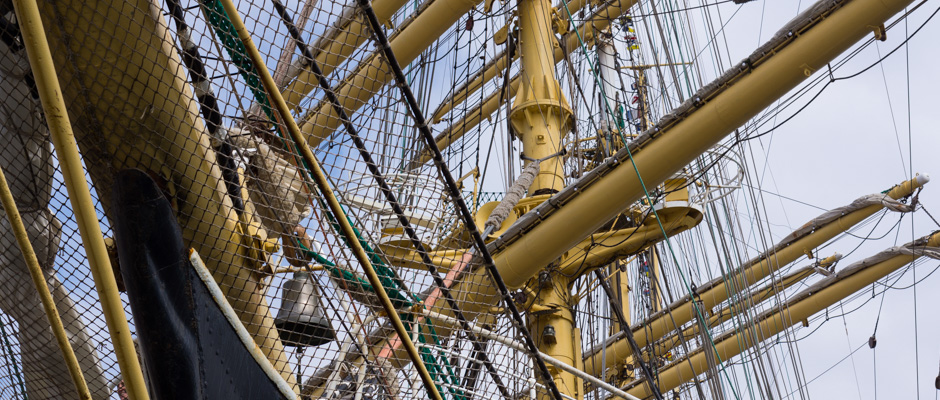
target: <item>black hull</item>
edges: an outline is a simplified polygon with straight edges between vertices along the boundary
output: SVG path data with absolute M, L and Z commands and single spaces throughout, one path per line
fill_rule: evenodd
M 133 319 L 151 397 L 156 400 L 213 399 L 285 399 L 283 392 L 253 357 L 191 264 L 174 211 L 159 188 L 146 173 L 136 170 L 120 172 L 115 181 L 113 193 L 113 224 L 122 274 L 133 313 Z

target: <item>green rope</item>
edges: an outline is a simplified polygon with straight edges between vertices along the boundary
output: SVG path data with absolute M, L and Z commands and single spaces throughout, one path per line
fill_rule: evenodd
M 5 326 L 1 317 L 0 320 L 0 334 L 2 337 L 6 350 L 4 353 L 4 358 L 6 358 L 8 363 L 7 367 L 13 369 L 12 375 L 16 377 L 16 380 L 20 387 L 22 393 L 23 399 L 27 398 L 26 390 L 24 383 L 14 359 L 13 358 L 13 350 L 5 330 Z
M 662 234 L 666 243 L 674 263 L 678 267 L 680 264 L 676 255 L 670 239 L 663 226 L 662 221 L 653 205 L 653 202 L 646 185 L 636 164 L 631 151 L 623 134 L 624 128 L 624 120 L 617 118 L 618 134 L 625 145 L 624 147 L 630 160 L 642 189 L 646 200 L 650 206 Z M 612 112 L 612 108 L 601 84 L 598 74 L 598 69 L 592 65 L 586 46 L 577 28 L 574 30 L 579 41 L 580 47 L 585 56 L 594 77 L 596 86 L 599 87 L 604 105 L 608 112 Z M 739 397 L 735 391 L 729 376 L 716 349 L 714 341 L 710 331 L 704 330 L 709 343 L 715 352 L 721 371 L 724 375 L 736 398 Z M 681 269 L 677 267 L 677 271 L 684 286 L 693 299 L 695 294 Z M 705 321 L 702 311 L 695 301 L 692 302 L 694 312 L 700 320 Z M 574 26 L 576 26 L 571 13 L 566 2 L 562 2 L 570 23 Z
M 269 120 L 276 121 L 274 112 L 260 78 L 222 4 L 217 0 L 200 0 L 200 5 L 224 47 L 246 82 L 249 89 Z M 356 239 L 365 251 L 394 307 L 398 309 L 408 308 L 422 301 L 407 289 L 404 284 L 383 261 L 343 210 L 344 216 L 351 227 Z M 348 270 L 342 269 L 321 255 L 301 245 L 304 254 L 321 264 L 336 278 L 354 284 L 362 291 L 375 293 L 375 288 L 365 279 Z M 276 123 L 275 131 L 283 140 L 285 150 L 292 154 L 311 179 L 313 177 L 312 168 L 297 152 Z M 322 198 L 318 195 L 317 200 L 324 211 L 330 224 L 347 246 L 352 247 L 351 239 L 342 233 L 336 218 L 327 206 Z M 441 378 L 437 375 L 441 370 L 436 357 L 425 349 L 423 357 L 430 370 L 436 371 L 432 377 L 437 382 Z M 460 383 L 446 357 L 439 355 L 446 368 L 446 374 L 454 386 Z M 441 345 L 433 325 L 427 319 L 427 326 L 437 347 Z M 451 387 L 449 391 L 458 399 L 465 399 L 466 395 L 462 393 L 458 395 Z M 427 341 L 421 333 L 418 338 L 422 344 Z M 443 392 L 438 384 L 438 390 Z M 410 321 L 407 326 L 410 330 Z
M 313 259 L 318 263 L 323 265 L 326 270 L 335 278 L 354 285 L 354 289 L 358 291 L 375 293 L 376 291 L 369 281 L 359 276 L 353 272 L 336 266 L 336 264 L 330 261 L 321 255 L 300 244 L 302 254 Z M 387 278 L 383 279 L 380 277 L 383 287 L 386 291 L 393 305 L 397 309 L 411 307 L 414 303 L 405 296 L 398 290 L 390 285 L 390 279 Z
M 255 99 L 261 106 L 266 116 L 272 121 L 276 121 L 274 112 L 258 74 L 246 52 L 245 48 L 220 1 L 216 0 L 201 0 L 200 4 L 220 41 L 246 82 Z M 347 216 L 345 217 L 352 227 L 356 238 L 366 251 L 371 262 L 376 265 L 376 270 L 382 279 L 383 286 L 390 287 L 393 283 L 404 289 L 401 283 L 393 280 L 393 272 L 383 263 L 374 250 L 363 238 L 361 233 Z M 310 166 L 292 149 L 288 145 L 287 138 L 276 124 L 275 126 L 276 133 L 284 140 L 285 148 L 300 161 L 308 175 L 313 176 Z M 325 210 L 332 226 L 338 232 L 342 232 L 337 223 L 335 218 L 321 198 L 317 197 L 321 207 Z M 341 235 L 347 246 L 351 245 L 345 235 Z M 325 259 L 317 255 L 318 262 Z
M 207 16 L 208 21 L 215 31 L 219 39 L 231 58 L 232 63 L 237 66 L 241 74 L 245 79 L 248 87 L 260 105 L 266 116 L 273 121 L 275 120 L 274 111 L 267 96 L 260 78 L 255 71 L 252 63 L 242 42 L 239 38 L 237 32 L 221 2 L 217 0 L 200 0 L 200 5 Z
M 300 244 L 301 250 L 304 255 L 313 259 L 318 263 L 323 265 L 328 272 L 337 279 L 356 285 L 353 289 L 365 292 L 375 292 L 374 287 L 365 279 L 348 270 L 337 267 L 335 263 L 330 261 L 321 255 Z M 397 290 L 383 285 L 396 309 L 408 308 L 414 304 Z M 439 367 L 433 355 L 426 348 L 422 348 L 422 357 L 429 366 L 429 370 L 432 374 L 432 378 L 437 382 L 438 376 Z M 452 385 L 459 386 L 456 374 L 445 356 L 441 354 L 439 356 L 443 362 L 447 371 L 445 377 L 450 378 Z M 426 320 L 426 325 L 432 338 L 439 347 L 440 344 L 437 333 L 430 320 Z M 406 314 L 401 318 L 407 330 L 411 330 L 413 314 Z M 467 394 L 456 394 L 451 387 L 447 388 L 456 398 L 465 399 Z M 418 341 L 424 345 L 428 342 L 423 334 L 418 334 Z M 438 387 L 439 392 L 443 389 Z

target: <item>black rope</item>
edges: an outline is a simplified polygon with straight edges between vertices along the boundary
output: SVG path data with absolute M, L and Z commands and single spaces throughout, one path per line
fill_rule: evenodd
M 444 180 L 449 193 L 473 239 L 475 245 L 484 260 L 484 266 L 497 286 L 506 305 L 525 340 L 525 344 L 534 359 L 546 385 L 556 400 L 561 400 L 562 396 L 558 389 L 533 340 L 526 329 L 520 313 L 514 303 L 512 297 L 499 272 L 496 268 L 492 258 L 454 179 L 445 163 L 432 133 L 413 93 L 408 83 L 384 32 L 368 0 L 357 0 L 368 20 L 376 40 L 379 46 L 395 76 L 400 91 L 405 99 L 414 119 L 418 130 L 425 141 L 428 148 L 432 153 L 434 163 L 439 173 Z
M 482 362 L 501 393 L 507 400 L 512 397 L 486 353 L 486 349 L 472 331 L 469 323 L 450 292 L 423 244 L 418 237 L 396 196 L 386 181 L 351 121 L 341 104 L 327 79 L 323 74 L 302 38 L 290 15 L 280 0 L 271 0 L 274 6 L 298 48 L 301 50 L 325 95 L 353 141 L 359 153 L 383 194 L 396 215 L 404 231 L 419 254 L 426 268 L 437 286 L 455 314 L 471 343 L 478 358 Z
M 236 211 L 240 215 L 244 212 L 244 206 L 234 156 L 234 150 L 227 137 L 220 137 L 219 132 L 222 127 L 222 115 L 219 108 L 218 101 L 211 89 L 204 64 L 198 48 L 191 38 L 191 31 L 184 18 L 184 10 L 181 6 L 179 0 L 167 0 L 169 11 L 177 27 L 177 33 L 182 51 L 182 59 L 189 72 L 200 109 L 206 123 L 207 130 L 213 138 L 219 139 L 221 143 L 216 151 L 226 189 Z
M 609 301 L 611 308 L 614 312 L 615 316 L 631 347 L 635 356 L 639 363 L 651 391 L 657 400 L 663 400 L 657 381 L 656 377 L 650 368 L 648 363 L 643 361 L 642 350 L 635 340 L 631 327 L 626 319 L 620 304 L 615 301 L 615 296 L 606 279 L 607 279 L 600 269 L 595 269 L 594 272 Z

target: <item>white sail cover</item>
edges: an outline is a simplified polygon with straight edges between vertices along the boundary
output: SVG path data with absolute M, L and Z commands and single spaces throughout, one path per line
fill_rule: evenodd
M 6 44 L 0 43 L 0 92 L 8 94 L 1 102 L 0 123 L 0 165 L 6 175 L 29 236 L 45 275 L 70 341 L 80 363 L 93 399 L 107 399 L 109 393 L 104 375 L 85 325 L 68 292 L 55 274 L 55 257 L 59 247 L 61 224 L 49 209 L 53 170 L 52 151 L 48 130 L 44 122 L 38 97 L 32 94 L 27 80 L 30 73 L 25 50 L 11 50 Z M 0 311 L 11 316 L 19 326 L 17 337 L 21 353 L 24 383 L 29 399 L 62 399 L 79 398 L 54 337 L 38 294 L 34 286 L 5 213 L 0 220 Z

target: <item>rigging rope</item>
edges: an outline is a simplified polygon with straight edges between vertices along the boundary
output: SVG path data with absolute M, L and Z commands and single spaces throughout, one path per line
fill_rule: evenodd
M 253 95 L 270 121 L 276 121 L 272 107 L 258 75 L 234 26 L 220 1 L 216 0 L 200 0 L 200 5 L 203 9 L 209 21 L 229 55 L 233 64 L 237 66 Z M 352 228 L 355 238 L 363 248 L 374 267 L 382 285 L 396 309 L 406 308 L 421 300 L 407 289 L 404 284 L 382 260 L 364 238 L 347 214 L 346 218 Z M 335 264 L 298 242 L 307 256 L 315 259 L 326 267 L 333 276 L 355 284 L 361 289 L 374 293 L 376 289 L 362 278 L 357 276 L 350 271 L 340 270 Z M 317 199 L 335 232 L 339 232 L 342 240 L 349 246 L 352 239 L 343 234 L 334 216 L 320 196 Z M 419 351 L 423 359 L 430 366 L 429 371 L 434 379 L 442 371 L 435 358 L 426 347 L 421 347 Z M 308 175 L 313 176 L 311 168 L 297 153 L 296 149 L 292 149 L 291 141 L 284 140 L 285 147 L 304 168 Z M 452 384 L 460 382 L 453 372 L 446 357 L 440 356 Z M 435 343 L 440 346 L 436 333 L 431 323 L 426 321 Z M 274 129 L 283 140 L 287 138 L 276 124 Z M 402 321 L 410 325 L 412 316 L 408 314 Z M 425 335 L 419 335 L 418 339 L 420 343 L 426 343 Z M 436 383 L 437 379 L 433 380 L 439 394 L 441 386 Z M 411 300 L 406 296 L 401 292 L 409 293 Z M 434 392 L 429 387 L 428 394 Z M 447 387 L 453 393 L 453 387 Z
M 14 359 L 13 350 L 5 329 L 5 325 L 1 316 L 0 319 L 0 337 L 2 337 L 4 348 L 4 357 L 7 361 L 7 368 L 12 368 L 13 371 L 11 375 L 16 377 L 17 384 L 19 385 L 23 399 L 26 399 L 26 389 L 23 381 L 23 377 L 20 373 L 16 363 Z
M 479 340 L 470 329 L 467 321 L 433 263 L 426 249 L 417 236 L 398 200 L 370 155 L 356 129 L 352 124 L 344 109 L 340 104 L 328 81 L 315 61 L 311 61 L 309 67 L 314 73 L 321 87 L 325 92 L 327 97 L 356 146 L 363 160 L 398 218 L 403 229 L 420 255 L 425 266 L 460 321 L 470 340 L 504 397 L 510 398 L 511 396 L 497 373 Z M 304 45 L 285 8 L 278 0 L 273 0 L 274 5 L 305 58 L 312 60 L 308 47 Z M 440 345 L 433 327 L 428 320 L 428 325 L 438 345 Z M 418 338 L 423 341 L 423 334 Z M 453 384 L 460 385 L 456 380 Z M 453 374 L 450 370 L 452 379 Z
M 539 353 L 532 338 L 524 328 L 524 323 L 505 284 L 500 275 L 480 233 L 453 177 L 445 164 L 434 137 L 406 79 L 376 16 L 368 0 L 358 0 L 359 4 L 369 21 L 373 34 L 394 74 L 400 90 L 407 103 L 418 129 L 426 143 L 427 148 L 432 152 L 434 163 L 440 175 L 444 179 L 453 202 L 457 205 L 466 227 L 470 232 L 477 249 L 484 260 L 484 266 L 492 279 L 497 285 L 503 300 L 523 335 L 525 343 L 544 379 L 544 384 L 556 400 L 561 400 L 561 395 L 551 375 Z
M 650 205 L 654 204 L 644 181 L 633 158 L 632 152 L 628 146 L 624 146 L 643 190 L 645 198 Z M 671 255 L 677 267 L 680 265 L 673 249 L 669 236 L 666 232 L 658 213 L 654 208 L 653 213 L 656 217 L 656 221 L 665 241 L 667 244 Z M 613 109 L 610 104 L 608 98 L 604 92 L 603 87 L 599 82 L 598 69 L 588 61 L 598 86 L 602 89 L 600 92 L 602 97 L 603 103 L 609 113 L 613 113 Z M 618 120 L 618 134 L 623 144 L 629 143 L 623 135 L 625 127 L 622 120 Z M 661 399 L 661 394 L 657 385 L 651 382 L 655 382 L 652 376 L 648 376 L 653 393 L 657 398 Z M 575 30 L 582 52 L 589 59 L 586 46 L 578 30 Z M 705 320 L 699 306 L 693 302 L 693 308 L 697 317 L 701 320 Z M 679 271 L 680 277 L 690 294 L 694 293 L 685 278 L 680 269 Z M 572 24 L 574 23 L 572 15 L 566 3 L 562 2 L 564 6 L 568 19 Z M 714 350 L 715 345 L 710 333 L 706 329 L 705 334 Z M 717 362 L 720 365 L 722 361 L 715 350 Z M 725 374 L 726 380 L 731 384 L 730 378 Z M 649 369 L 644 369 L 644 373 L 648 373 Z M 724 367 L 721 367 L 722 372 L 725 372 Z M 645 363 L 640 359 L 641 364 Z

